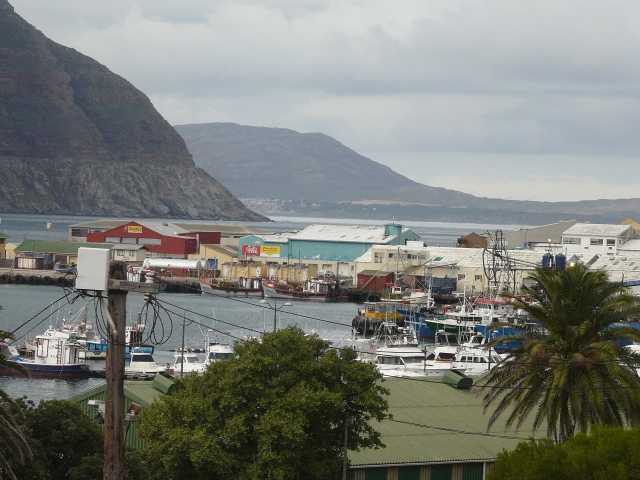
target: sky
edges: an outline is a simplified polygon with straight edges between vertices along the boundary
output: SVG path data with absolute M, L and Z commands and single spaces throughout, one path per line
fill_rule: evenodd
M 640 3 L 636 0 L 332 0 L 55 0 L 9 0 L 18 14 L 55 41 L 94 58 L 144 92 L 170 124 L 224 122 L 325 133 L 350 148 L 418 182 L 487 197 L 524 200 L 567 201 L 606 198 L 640 198 Z

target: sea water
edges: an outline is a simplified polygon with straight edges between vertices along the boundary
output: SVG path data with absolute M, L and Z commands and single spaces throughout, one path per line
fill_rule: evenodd
M 204 348 L 204 332 L 209 328 L 223 332 L 224 340 L 233 341 L 273 330 L 275 312 L 277 329 L 293 323 L 306 331 L 316 331 L 321 337 L 331 340 L 338 348 L 348 343 L 351 333 L 350 324 L 357 311 L 357 305 L 345 303 L 333 304 L 294 302 L 292 306 L 259 304 L 259 299 L 245 298 L 228 299 L 200 294 L 163 294 L 157 296 L 158 315 L 149 315 L 145 322 L 150 336 L 148 343 L 156 344 L 154 356 L 157 363 L 173 363 L 173 350 L 182 345 L 184 323 L 184 345 L 193 348 Z M 26 335 L 37 335 L 45 331 L 49 323 L 55 324 L 69 318 L 85 306 L 85 300 L 78 298 L 72 290 L 59 287 L 32 285 L 0 285 L 0 329 L 15 333 L 18 343 L 23 343 Z M 105 217 L 50 215 L 0 214 L 0 231 L 9 236 L 7 242 L 18 243 L 25 239 L 67 240 L 70 225 L 100 219 Z M 0 376 L 0 387 L 13 397 L 25 396 L 36 402 L 41 399 L 69 398 L 104 382 L 98 378 L 82 380 L 32 379 Z M 497 229 L 510 230 L 516 226 L 405 221 L 398 221 L 418 234 L 428 246 L 455 246 L 457 238 L 474 231 L 478 233 L 493 232 Z M 275 232 L 300 230 L 311 224 L 384 225 L 389 220 L 336 219 L 289 217 L 272 217 L 273 222 L 261 223 L 182 220 L 186 222 L 213 224 L 241 224 Z M 139 322 L 138 315 L 144 313 L 142 294 L 129 293 L 127 304 L 127 315 L 130 323 Z M 105 332 L 105 321 L 96 299 L 86 299 L 90 322 L 94 322 L 98 331 Z M 94 369 L 104 367 L 99 363 L 93 363 Z M 148 219 L 156 222 L 162 219 Z M 178 220 L 165 219 L 169 222 Z

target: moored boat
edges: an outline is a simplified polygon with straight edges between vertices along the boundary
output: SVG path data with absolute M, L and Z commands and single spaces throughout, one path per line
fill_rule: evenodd
M 244 296 L 246 297 L 253 296 L 263 297 L 262 278 L 260 277 L 252 277 L 250 278 L 241 278 L 236 282 L 227 281 L 223 280 L 206 278 L 200 279 L 200 283 L 201 291 L 205 294 L 209 294 L 225 296 Z
M 85 348 L 82 341 L 70 341 L 69 335 L 62 332 L 53 331 L 50 335 L 39 335 L 35 337 L 35 348 L 33 359 L 25 359 L 19 356 L 16 347 L 5 342 L 0 343 L 0 354 L 7 356 L 26 369 L 33 378 L 61 378 L 65 379 L 86 378 L 90 375 L 89 365 L 80 358 L 79 352 Z M 0 367 L 0 375 L 21 376 L 21 373 L 13 369 Z

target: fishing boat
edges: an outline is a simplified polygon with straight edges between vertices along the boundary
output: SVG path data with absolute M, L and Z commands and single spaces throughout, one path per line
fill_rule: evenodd
M 131 351 L 135 348 L 138 352 L 142 352 L 150 354 L 154 354 L 154 345 L 143 345 L 143 336 L 145 329 L 145 324 L 133 323 L 125 327 L 125 359 L 130 360 Z M 86 342 L 87 351 L 85 355 L 87 359 L 105 359 L 106 355 L 108 343 L 106 339 L 97 339 Z
M 79 352 L 85 348 L 83 341 L 71 341 L 68 334 L 56 331 L 52 331 L 49 335 L 39 335 L 35 337 L 36 347 L 33 359 L 25 359 L 20 356 L 15 346 L 4 341 L 0 342 L 0 354 L 5 355 L 27 370 L 32 377 L 39 378 L 54 378 L 67 379 L 86 378 L 90 376 L 89 366 L 80 356 Z M 19 376 L 23 374 L 16 370 L 5 367 L 0 367 L 1 375 Z
M 374 364 L 383 376 L 396 377 L 418 377 L 441 376 L 447 371 L 452 369 L 452 361 L 442 361 L 432 358 L 427 358 L 425 351 L 419 347 L 414 332 L 407 328 L 398 326 L 392 322 L 383 322 L 380 326 L 374 337 L 369 340 L 367 349 L 360 349 L 358 357 L 360 361 Z M 358 350 L 358 343 L 361 347 L 368 343 L 361 340 L 354 345 Z
M 241 278 L 236 282 L 226 280 L 205 278 L 200 279 L 200 286 L 203 294 L 209 294 L 225 296 L 263 297 L 262 277 L 257 277 Z
M 344 302 L 348 301 L 348 295 L 341 290 L 339 280 L 332 271 L 325 270 L 319 272 L 317 278 L 310 279 L 300 286 L 293 286 L 273 281 L 264 282 L 262 286 L 265 298 L 271 298 L 288 300 L 307 301 L 325 302 L 329 303 Z
M 401 327 L 405 327 L 405 320 L 398 310 L 403 305 L 395 302 L 364 302 L 363 307 L 358 309 L 357 315 L 352 319 L 352 330 L 357 334 L 364 337 L 373 337 L 384 322 L 392 322 Z

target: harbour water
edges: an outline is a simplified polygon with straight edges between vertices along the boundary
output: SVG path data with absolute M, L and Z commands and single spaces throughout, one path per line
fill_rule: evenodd
M 153 334 L 148 343 L 156 344 L 154 356 L 157 363 L 173 363 L 173 350 L 182 346 L 182 323 L 185 322 L 185 347 L 204 348 L 204 338 L 202 332 L 209 328 L 223 332 L 220 339 L 232 341 L 260 335 L 263 331 L 272 331 L 274 327 L 274 310 L 267 305 L 259 303 L 259 298 L 225 298 L 200 294 L 173 294 L 161 293 L 156 297 L 161 308 L 159 317 L 154 320 L 151 312 L 142 322 L 147 324 L 147 331 Z M 85 301 L 79 297 L 73 304 L 69 304 L 61 287 L 2 284 L 0 288 L 0 328 L 10 331 L 16 330 L 17 343 L 24 343 L 24 336 L 29 332 L 33 335 L 44 332 L 51 321 L 55 325 L 84 307 Z M 270 301 L 271 305 L 277 308 L 277 328 L 295 323 L 305 331 L 317 331 L 322 338 L 331 340 L 334 346 L 342 346 L 349 342 L 351 331 L 350 326 L 357 309 L 357 305 L 345 303 L 328 304 L 295 302 L 291 307 Z M 98 378 L 79 380 L 58 380 L 0 377 L 0 388 L 13 397 L 26 396 L 37 403 L 40 399 L 69 398 L 104 382 Z M 141 321 L 138 316 L 143 310 L 143 295 L 130 292 L 127 303 L 127 314 L 129 323 Z M 90 299 L 88 310 L 88 320 L 97 326 L 98 331 L 105 329 L 105 320 L 97 308 L 96 299 Z M 96 362 L 91 364 L 96 368 L 103 366 Z M 68 298 L 73 299 L 75 294 L 70 294 Z M 204 361 L 204 354 L 199 355 Z M 18 329 L 25 322 L 25 326 Z
M 185 325 L 185 346 L 196 348 L 204 346 L 203 331 L 210 328 L 224 332 L 229 341 L 258 335 L 265 330 L 270 331 L 274 329 L 274 309 L 258 303 L 259 299 L 228 299 L 198 294 L 161 294 L 157 297 L 162 310 L 154 325 L 151 314 L 146 321 L 148 332 L 154 332 L 148 343 L 156 343 L 154 358 L 159 363 L 173 363 L 173 350 L 182 345 L 182 321 Z M 76 295 L 69 290 L 65 291 L 60 287 L 29 285 L 0 285 L 0 327 L 15 334 L 21 344 L 28 332 L 33 335 L 44 332 L 49 322 L 58 322 L 83 308 L 85 301 L 77 298 L 73 304 L 67 303 Z M 352 304 L 295 303 L 290 307 L 276 304 L 278 327 L 295 324 L 307 331 L 315 330 L 339 348 L 349 342 L 351 321 L 358 307 Z M 63 240 L 68 239 L 68 227 L 73 224 L 100 219 L 96 217 L 11 214 L 0 214 L 0 231 L 9 236 L 8 242 L 19 243 L 24 239 Z M 42 399 L 69 398 L 104 382 L 97 378 L 82 380 L 55 380 L 0 377 L 0 387 L 12 397 L 26 397 L 36 402 Z M 417 232 L 426 244 L 432 246 L 455 246 L 457 238 L 473 231 L 477 233 L 492 232 L 499 228 L 509 230 L 516 226 L 427 222 L 398 222 Z M 317 218 L 273 217 L 273 223 L 241 223 L 272 232 L 299 230 L 311 224 L 382 225 L 389 222 L 384 220 L 332 219 Z M 139 322 L 138 316 L 142 311 L 143 299 L 141 294 L 129 294 L 127 310 L 130 323 Z M 90 321 L 104 332 L 105 322 L 93 298 L 88 307 Z M 203 223 L 241 224 L 239 222 L 197 221 Z M 148 219 L 156 222 L 163 219 Z

